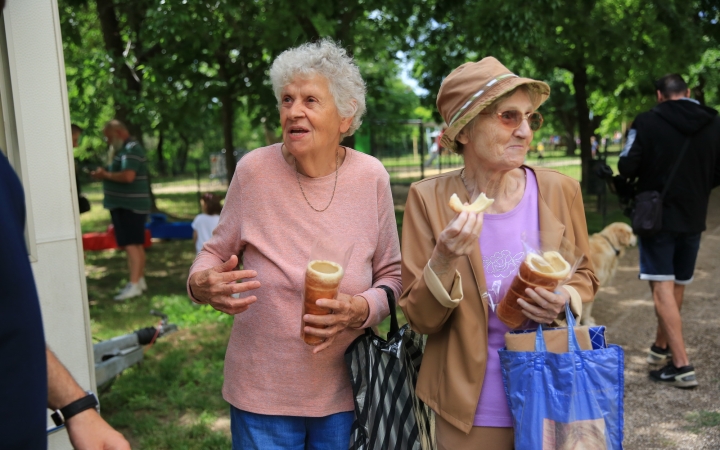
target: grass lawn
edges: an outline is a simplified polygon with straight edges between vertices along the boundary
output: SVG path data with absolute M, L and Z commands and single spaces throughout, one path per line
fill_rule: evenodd
M 171 449 L 226 449 L 230 447 L 228 406 L 221 397 L 223 359 L 232 321 L 231 317 L 220 313 L 207 306 L 194 305 L 187 297 L 185 290 L 187 271 L 195 255 L 191 241 L 167 241 L 155 243 L 149 250 L 146 275 L 149 289 L 147 294 L 121 303 L 112 301 L 112 297 L 125 282 L 127 273 L 125 255 L 119 251 L 86 252 L 85 257 L 93 340 L 103 340 L 156 324 L 156 318 L 149 315 L 151 309 L 163 311 L 181 330 L 163 338 L 146 350 L 144 362 L 125 371 L 109 386 L 100 391 L 104 417 L 130 440 L 134 448 Z

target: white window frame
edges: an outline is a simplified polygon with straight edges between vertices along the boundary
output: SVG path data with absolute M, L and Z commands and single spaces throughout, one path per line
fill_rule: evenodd
M 26 221 L 25 238 L 30 260 L 37 263 L 38 257 L 33 218 L 27 169 L 26 152 L 22 151 L 24 147 L 24 141 L 22 131 L 16 120 L 19 115 L 20 105 L 14 101 L 17 87 L 12 81 L 18 79 L 11 61 L 15 59 L 8 51 L 7 35 L 7 24 L 4 13 L 0 19 L 0 146 L 20 179 L 23 187 L 25 197 Z

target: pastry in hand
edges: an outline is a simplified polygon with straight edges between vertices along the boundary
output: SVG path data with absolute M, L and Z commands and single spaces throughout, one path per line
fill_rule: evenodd
M 464 205 L 460 200 L 457 194 L 453 194 L 450 199 L 449 204 L 450 208 L 457 213 L 462 213 L 460 212 L 466 211 L 475 213 L 479 213 L 485 211 L 494 201 L 494 199 L 491 199 L 486 196 L 485 193 L 481 193 L 478 197 L 473 203 L 468 205 Z

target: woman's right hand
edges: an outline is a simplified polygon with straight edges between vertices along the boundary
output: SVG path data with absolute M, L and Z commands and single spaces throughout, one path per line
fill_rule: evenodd
M 437 241 L 429 263 L 432 270 L 442 279 L 442 275 L 451 272 L 454 274 L 455 261 L 462 256 L 469 255 L 474 248 L 479 245 L 478 240 L 482 229 L 483 221 L 483 213 L 475 213 L 464 211 L 454 218 L 440 234 Z
M 235 282 L 240 279 L 256 278 L 257 274 L 255 270 L 234 270 L 238 264 L 238 257 L 234 254 L 228 261 L 218 266 L 193 274 L 189 280 L 190 289 L 194 298 L 201 303 L 210 305 L 215 309 L 230 315 L 238 314 L 247 310 L 258 298 L 254 296 L 235 298 L 231 294 L 246 292 L 254 289 L 258 289 L 261 285 L 259 281 L 244 281 L 240 283 Z

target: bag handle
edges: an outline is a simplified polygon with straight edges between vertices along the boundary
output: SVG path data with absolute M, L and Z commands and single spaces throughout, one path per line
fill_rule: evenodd
M 391 288 L 385 285 L 381 285 L 376 287 L 386 292 L 390 314 L 390 318 L 391 322 L 390 326 L 390 330 L 387 337 L 390 339 L 390 337 L 395 335 L 399 330 L 398 320 L 396 314 L 396 304 L 394 292 Z
M 568 337 L 568 351 L 573 352 L 581 350 L 574 331 L 576 324 L 575 318 L 571 311 L 569 301 L 565 305 L 565 310 L 567 323 Z M 542 324 L 538 324 L 536 333 L 535 352 L 546 352 L 547 350 L 542 330 L 543 328 Z
M 576 321 L 572 312 L 570 308 L 570 304 L 568 301 L 565 305 L 565 311 L 567 324 L 568 334 L 568 351 L 573 352 L 581 350 L 578 342 L 576 336 L 574 329 L 576 325 Z
M 542 324 L 538 324 L 538 327 L 536 333 L 535 352 L 540 352 L 544 353 L 547 352 L 542 330 L 543 328 Z

